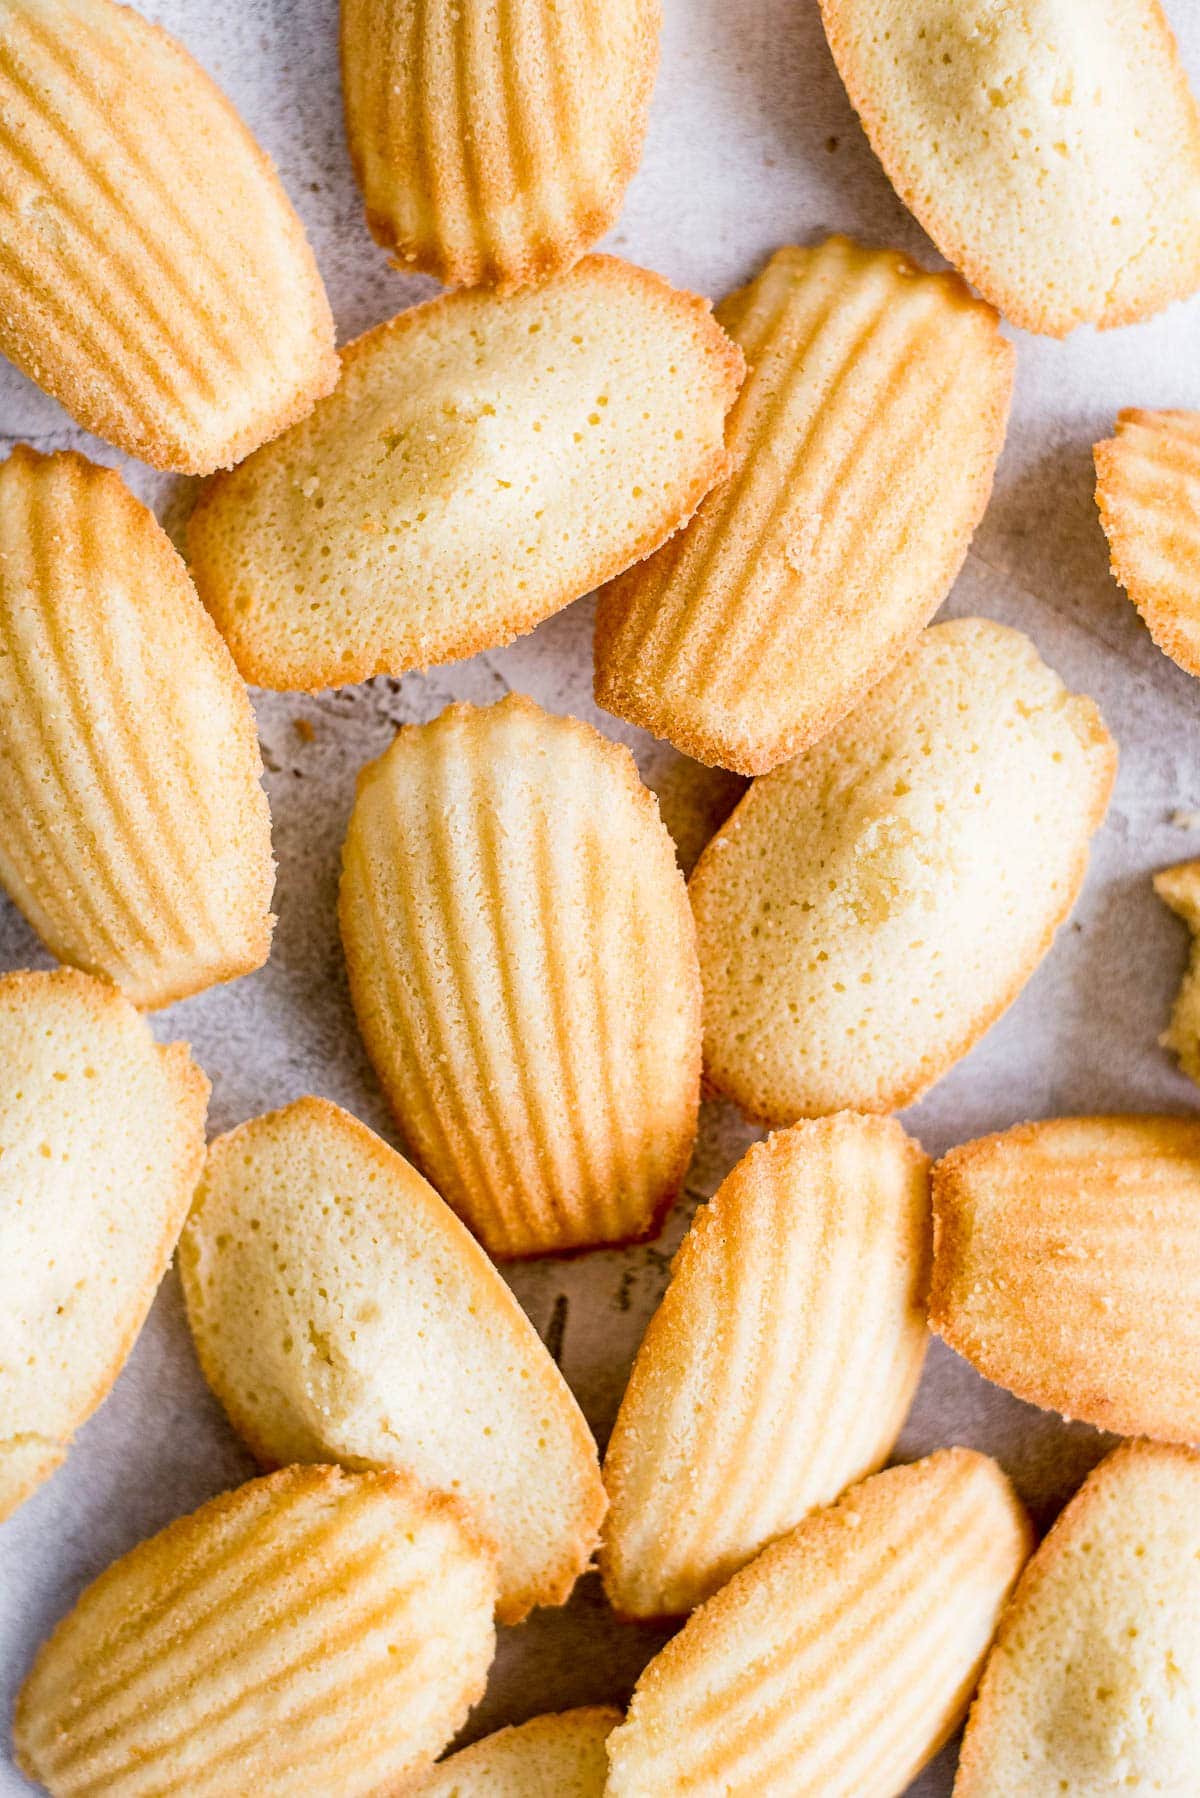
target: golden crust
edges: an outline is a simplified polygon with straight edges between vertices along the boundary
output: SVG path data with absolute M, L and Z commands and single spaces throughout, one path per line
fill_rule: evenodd
M 401 268 L 418 268 L 451 286 L 486 284 L 503 290 L 552 277 L 572 265 L 616 220 L 627 184 L 639 161 L 658 58 L 659 0 L 554 0 L 464 0 L 452 8 L 440 0 L 341 0 L 341 53 L 348 142 L 373 235 Z
M 1087 321 L 1103 329 L 1141 320 L 1200 287 L 1200 118 L 1160 0 L 1104 0 L 1082 12 L 1057 0 L 1025 0 L 998 8 L 988 0 L 936 0 L 917 9 L 901 0 L 821 0 L 822 19 L 837 67 L 874 150 L 900 196 L 942 252 L 1006 317 L 1027 330 L 1061 337 Z
M 1200 1085 L 1200 861 L 1193 861 L 1162 870 L 1152 878 L 1155 892 L 1187 925 L 1191 935 L 1189 962 L 1174 1003 L 1168 1028 L 1158 1041 L 1177 1056 L 1181 1071 Z
M 932 1327 L 984 1375 L 1028 1401 L 1115 1432 L 1187 1442 L 1200 1438 L 1200 1166 L 1200 1122 L 1156 1115 L 1057 1119 L 1025 1125 L 960 1146 L 936 1164 L 933 1175 L 935 1250 L 929 1314 Z
M 1113 578 L 1126 590 L 1159 648 L 1189 674 L 1200 677 L 1200 412 L 1149 411 L 1133 408 L 1120 411 L 1114 437 L 1095 445 L 1096 501 L 1109 545 Z
M 641 1675 L 624 1724 L 609 1737 L 609 1798 L 642 1798 L 646 1793 L 820 1794 L 820 1798 L 895 1798 L 954 1730 L 966 1709 L 999 1616 L 1031 1545 L 1027 1518 L 996 1462 L 957 1447 L 873 1476 L 765 1550 L 695 1613 Z
M 1015 358 L 993 312 L 954 275 L 926 273 L 895 252 L 865 250 L 842 236 L 810 249 L 778 250 L 754 283 L 717 307 L 717 317 L 744 351 L 751 370 L 730 416 L 731 474 L 705 498 L 690 525 L 654 556 L 602 589 L 595 614 L 596 701 L 702 761 L 757 776 L 817 741 L 880 679 L 945 598 L 988 499 L 1006 424 Z
M 246 688 L 166 535 L 115 473 L 71 452 L 44 457 L 21 444 L 0 467 L 0 880 L 55 956 L 116 982 L 140 1007 L 161 1006 L 259 967 L 269 954 L 274 867 L 259 748 Z
M 332 317 L 304 232 L 268 160 L 216 86 L 177 42 L 131 9 L 108 0 L 4 0 L 0 7 L 0 185 L 13 199 L 0 212 L 0 349 L 87 428 L 156 467 L 195 475 L 231 464 L 306 414 L 337 378 Z
M 608 1770 L 606 1738 L 621 1721 L 621 1712 L 609 1707 L 588 1707 L 536 1717 L 518 1726 L 504 1728 L 444 1760 L 418 1789 L 421 1798 L 603 1798 Z
M 727 465 L 723 422 L 745 371 L 741 352 L 715 323 L 707 302 L 617 258 L 591 256 L 546 285 L 503 297 L 476 290 L 446 295 L 400 314 L 345 347 L 340 388 L 300 426 L 206 488 L 191 519 L 189 545 L 194 579 L 246 678 L 262 686 L 313 690 L 469 656 L 510 640 L 659 547 L 688 517 Z
M 349 1473 L 330 1467 L 290 1467 L 217 1498 L 133 1549 L 92 1584 L 42 1647 L 18 1698 L 13 1731 L 18 1764 L 59 1798 L 103 1791 L 107 1798 L 137 1798 L 185 1788 L 190 1798 L 238 1798 L 248 1790 L 279 1798 L 337 1791 L 338 1798 L 380 1798 L 425 1771 L 482 1693 L 495 1642 L 491 1613 L 495 1584 L 488 1548 L 474 1537 L 458 1505 L 394 1473 Z
M 340 914 L 351 992 L 364 1042 L 409 1145 L 429 1178 L 498 1259 L 636 1240 L 654 1232 L 682 1184 L 694 1137 L 699 1093 L 700 997 L 692 921 L 670 838 L 628 752 L 578 720 L 550 715 L 515 694 L 492 708 L 452 705 L 430 724 L 404 727 L 388 753 L 362 771 L 343 854 Z
M 886 1461 L 919 1381 L 927 1342 L 925 1307 L 930 1255 L 928 1158 L 896 1121 L 845 1113 L 784 1131 L 752 1147 L 695 1219 L 676 1256 L 670 1283 L 639 1350 L 606 1453 L 604 1475 L 611 1502 L 600 1562 L 607 1594 L 618 1613 L 639 1617 L 681 1614 L 708 1597 L 766 1544 Z

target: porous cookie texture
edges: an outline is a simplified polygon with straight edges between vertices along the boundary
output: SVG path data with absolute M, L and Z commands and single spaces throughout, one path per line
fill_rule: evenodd
M 165 533 L 114 472 L 69 452 L 46 457 L 20 445 L 0 467 L 0 880 L 55 956 L 116 982 L 138 1006 L 158 1006 L 259 967 L 269 955 L 274 864 L 255 723 L 244 684 Z
M 1155 892 L 1188 926 L 1191 942 L 1188 967 L 1177 993 L 1168 1027 L 1160 1039 L 1161 1044 L 1177 1056 L 1181 1071 L 1200 1085 L 1200 861 L 1191 861 L 1162 870 L 1152 878 Z
M 449 1757 L 418 1790 L 421 1798 L 603 1798 L 608 1770 L 606 1739 L 621 1719 L 621 1712 L 608 1707 L 591 1707 L 535 1717 L 522 1725 L 506 1728 Z
M 348 139 L 373 234 L 403 268 L 419 268 L 452 286 L 488 283 L 505 288 L 551 276 L 569 266 L 615 222 L 628 181 L 639 161 L 658 56 L 660 0 L 346 0 L 341 1 L 341 50 Z
M 609 1737 L 609 1798 L 640 1798 L 662 1793 L 728 1798 L 897 1798 L 962 1719 L 1002 1609 L 1031 1546 L 1027 1519 L 998 1465 L 967 1449 L 948 1449 L 915 1464 L 876 1474 L 768 1548 L 697 1611 L 645 1670 L 635 1690 L 626 1722 Z
M 563 1602 L 592 1555 L 605 1505 L 594 1441 L 569 1389 L 527 1318 L 474 1239 L 423 1178 L 365 1126 L 327 1100 L 304 1098 L 215 1140 L 179 1250 L 188 1314 L 202 1367 L 239 1433 L 266 1465 L 319 1461 L 407 1470 L 427 1487 L 456 1494 L 497 1549 L 500 1619 L 516 1623 L 536 1604 Z
M 936 1164 L 933 1175 L 935 1247 L 929 1318 L 934 1329 L 985 1376 L 1032 1402 L 1118 1433 L 1191 1443 L 1200 1433 L 1200 1120 L 1158 1116 L 1070 1117 L 1025 1125 L 957 1147 Z
M 192 516 L 189 541 L 194 578 L 246 678 L 267 687 L 317 689 L 453 660 L 505 643 L 660 546 L 688 517 L 727 465 L 723 425 L 744 373 L 742 354 L 714 321 L 708 303 L 614 257 L 590 257 L 548 283 L 503 297 L 477 290 L 442 296 L 375 328 L 343 350 L 340 386 L 304 422 L 207 488 Z
M 1143 318 L 1200 286 L 1200 118 L 1159 0 L 1012 0 L 922 0 L 820 0 L 834 60 L 876 153 L 899 194 L 945 256 L 1015 325 L 1061 337 L 1083 322 L 1109 328 Z
M 694 930 L 672 842 L 628 752 L 576 719 L 552 716 L 521 696 L 485 709 L 456 703 L 430 724 L 404 727 L 387 753 L 363 770 L 343 853 L 340 913 L 351 992 L 363 1039 L 410 1147 L 428 1177 L 496 1257 L 522 1256 L 639 1239 L 653 1232 L 682 1185 L 697 1123 L 700 1052 L 700 992 Z
M 755 282 L 719 305 L 716 317 L 744 351 L 750 370 L 730 418 L 731 472 L 705 499 L 689 526 L 652 557 L 604 588 L 598 601 L 595 644 L 597 702 L 668 739 L 687 754 L 747 774 L 761 774 L 819 738 L 878 680 L 937 609 L 956 575 L 988 498 L 1005 430 L 1015 353 L 999 332 L 997 315 L 952 274 L 928 274 L 904 257 L 834 237 L 815 247 L 779 249 Z
M 203 1163 L 208 1083 L 182 1043 L 160 1048 L 134 1007 L 113 988 L 74 970 L 13 973 L 0 978 L 0 1519 L 9 1514 L 63 1461 L 75 1431 L 106 1397 L 135 1341 L 168 1263 Z
M 797 1125 L 753 1146 L 698 1214 L 674 1261 L 670 1283 L 640 1348 L 607 1450 L 604 1472 L 612 1506 L 605 1528 L 602 1569 L 610 1602 L 625 1615 L 652 1616 L 688 1612 L 768 1543 L 883 1463 L 895 1442 L 919 1379 L 927 1342 L 925 1307 L 930 1255 L 928 1158 L 895 1120 L 847 1114 Z
M 1188 673 L 1200 677 L 1200 413 L 1179 410 L 1149 411 L 1133 408 L 1119 413 L 1114 437 L 1095 445 L 1096 499 L 1110 550 L 1112 573 L 1138 609 L 1158 647 Z
M 966 1730 L 954 1798 L 1122 1798 L 1130 1792 L 1185 1798 L 1196 1790 L 1196 1746 L 1200 1729 L 1200 1455 L 1183 1448 L 1135 1442 L 1123 1444 L 1094 1470 L 1027 1566 L 1003 1620 Z
M 690 883 L 704 987 L 706 1079 L 750 1115 L 773 1125 L 847 1108 L 889 1112 L 910 1103 L 966 1052 L 1016 996 L 1045 953 L 1083 884 L 1090 836 L 1103 818 L 1115 772 L 1116 751 L 1091 700 L 1070 694 L 1022 634 L 987 620 L 960 619 L 929 628 L 881 683 L 822 742 L 755 782 L 700 859 Z
M 42 1647 L 18 1699 L 13 1731 L 19 1766 L 57 1798 L 155 1798 L 174 1792 L 193 1798 L 310 1798 L 317 1792 L 360 1798 L 409 1790 L 453 1736 L 482 1692 L 494 1649 L 492 1563 L 449 1498 L 433 1498 L 399 1474 L 291 1467 L 217 1498 L 133 1549 L 93 1582 Z
M 82 426 L 158 468 L 197 475 L 231 464 L 304 415 L 337 378 L 332 317 L 304 231 L 270 164 L 220 91 L 177 42 L 129 7 L 106 0 L 0 0 L 0 351 L 62 404 Z

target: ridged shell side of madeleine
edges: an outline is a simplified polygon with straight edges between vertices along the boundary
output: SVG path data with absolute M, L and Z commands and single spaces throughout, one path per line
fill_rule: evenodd
M 1094 1470 L 1061 1515 L 1024 1571 L 1002 1621 L 964 1736 L 953 1798 L 1091 1798 L 1130 1791 L 1185 1797 L 1196 1790 L 1197 1719 L 1200 1715 L 1200 1455 L 1184 1448 L 1129 1441 L 1121 1445 Z
M 930 1305 L 931 1325 L 984 1375 L 1031 1402 L 1118 1433 L 1185 1442 L 1200 1439 L 1200 1121 L 1162 1116 L 1060 1118 L 1022 1126 L 954 1148 L 933 1170 L 935 1249 Z
M 182 1043 L 158 1045 L 143 1018 L 115 988 L 71 968 L 47 972 L 19 972 L 0 977 L 0 1519 L 9 1514 L 64 1459 L 75 1431 L 107 1395 L 132 1348 L 167 1267 L 203 1165 L 209 1083 Z
M 769 1542 L 883 1463 L 895 1442 L 919 1379 L 928 1338 L 924 1310 L 930 1254 L 928 1159 L 894 1120 L 845 1114 L 798 1125 L 752 1147 L 696 1218 L 676 1257 L 669 1286 L 639 1351 L 606 1454 L 604 1474 L 611 1501 L 601 1560 L 606 1589 L 617 1612 L 638 1617 L 691 1611 Z
M 216 86 L 175 40 L 115 0 L 3 0 L 0 4 L 0 349 L 88 429 L 157 467 L 196 475 L 231 464 L 305 414 L 338 377 L 331 314 L 304 232 L 269 162 Z
M 251 1450 L 268 1466 L 307 1461 L 396 1468 L 459 1498 L 497 1548 L 500 1620 L 516 1623 L 535 1605 L 564 1602 L 595 1548 L 605 1503 L 594 1440 L 565 1381 L 528 1319 L 478 1244 L 423 1178 L 369 1129 L 325 1099 L 307 1098 L 237 1128 L 214 1141 L 180 1248 L 180 1268 L 193 1336 L 205 1375 Z
M 446 1759 L 418 1789 L 421 1798 L 603 1798 L 608 1770 L 606 1739 L 621 1720 L 620 1711 L 605 1707 L 588 1707 L 534 1718 L 518 1726 L 505 1728 Z
M 58 1798 L 164 1798 L 168 1793 L 197 1798 L 309 1798 L 317 1792 L 360 1798 L 398 1791 L 428 1768 L 482 1693 L 494 1648 L 492 1563 L 450 1500 L 432 1497 L 397 1474 L 291 1467 L 217 1498 L 133 1549 L 90 1586 L 41 1649 L 18 1699 L 13 1733 L 19 1766 Z
M 706 1080 L 755 1118 L 774 1126 L 839 1110 L 896 1111 L 913 1101 L 963 1055 L 1015 998 L 1046 952 L 1083 885 L 1090 837 L 1103 819 L 1115 773 L 1116 749 L 1092 700 L 1070 693 L 1022 634 L 988 620 L 960 618 L 925 630 L 892 670 L 833 731 L 799 756 L 757 779 L 701 856 L 690 881 L 704 991 Z
M 915 1464 L 876 1474 L 768 1548 L 701 1607 L 642 1673 L 625 1722 L 609 1737 L 609 1798 L 641 1798 L 650 1793 L 703 1793 L 738 1798 L 767 1793 L 807 1798 L 896 1798 L 962 1720 L 1004 1604 L 1031 1547 L 1028 1520 L 997 1464 L 967 1449 L 948 1449 Z
M 1191 942 L 1188 966 L 1175 999 L 1168 1027 L 1159 1041 L 1176 1055 L 1182 1072 L 1200 1085 L 1200 859 L 1162 870 L 1152 878 L 1155 892 L 1188 926 Z
M 1158 647 L 1189 674 L 1200 677 L 1200 412 L 1127 409 L 1119 413 L 1113 437 L 1095 445 L 1096 499 L 1109 547 L 1113 575 L 1136 606 Z
M 372 232 L 402 267 L 417 267 L 450 285 L 492 284 L 504 288 L 548 277 L 568 266 L 615 222 L 627 182 L 639 159 L 658 57 L 659 0 L 416 0 L 341 0 L 341 47 L 347 133 Z
M 577 720 L 552 716 L 514 695 L 491 708 L 453 705 L 430 724 L 403 728 L 389 752 L 363 770 L 343 853 L 340 913 L 351 991 L 363 1039 L 407 1140 L 428 1177 L 496 1257 L 523 1256 L 645 1237 L 678 1193 L 691 1152 L 698 1106 L 700 1003 L 693 930 L 673 845 L 628 753 Z
M 159 1006 L 261 966 L 269 952 L 274 868 L 260 754 L 247 691 L 166 534 L 115 473 L 71 452 L 45 457 L 20 445 L 0 468 L 0 880 L 55 955 L 118 984 L 140 1006 Z
M 750 371 L 730 418 L 731 473 L 703 502 L 689 526 L 649 560 L 621 576 L 600 594 L 595 624 L 597 702 L 704 761 L 759 775 L 824 734 L 883 673 L 942 603 L 987 502 L 1004 434 L 1015 359 L 992 309 L 972 296 L 957 275 L 927 273 L 896 252 L 867 250 L 840 236 L 811 249 L 779 249 L 756 280 L 717 307 L 717 317 L 746 355 Z
M 341 383 L 307 420 L 204 490 L 189 525 L 189 553 L 197 586 L 248 681 L 275 688 L 317 689 L 454 660 L 503 644 L 659 547 L 688 517 L 727 465 L 723 423 L 745 372 L 742 354 L 716 323 L 707 302 L 617 258 L 592 255 L 545 284 L 503 296 L 477 289 L 445 295 L 382 323 L 345 348 Z

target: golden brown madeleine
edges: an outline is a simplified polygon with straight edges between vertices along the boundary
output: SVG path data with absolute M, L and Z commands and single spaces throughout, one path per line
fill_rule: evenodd
M 0 467 L 0 880 L 54 954 L 117 983 L 138 1006 L 159 1006 L 261 966 L 269 953 L 274 869 L 260 753 L 246 689 L 167 536 L 115 473 L 71 452 L 44 457 L 20 445 Z
M 766 1544 L 883 1463 L 894 1444 L 916 1388 L 927 1344 L 925 1309 L 930 1253 L 928 1158 L 895 1120 L 847 1114 L 800 1124 L 753 1146 L 697 1216 L 675 1259 L 670 1284 L 639 1351 L 606 1454 L 604 1473 L 612 1507 L 605 1528 L 602 1569 L 609 1600 L 620 1614 L 643 1617 L 684 1613 L 706 1598 Z
M 621 1720 L 621 1712 L 608 1707 L 590 1707 L 535 1717 L 522 1725 L 503 1729 L 446 1759 L 418 1789 L 421 1798 L 603 1798 L 608 1770 L 606 1738 Z
M 182 1043 L 160 1048 L 135 1008 L 112 987 L 72 969 L 0 977 L 0 1519 L 16 1508 L 63 1460 L 75 1431 L 106 1397 L 137 1337 L 172 1252 L 204 1161 L 204 1124 L 210 1086 Z
M 304 415 L 337 378 L 332 318 L 301 224 L 267 159 L 212 81 L 173 38 L 115 0 L 0 0 L 0 350 L 90 430 L 158 468 L 198 474 L 231 464 Z
M 820 0 L 834 60 L 876 153 L 898 193 L 946 257 L 1016 325 L 1061 337 L 1083 322 L 1113 327 L 1143 318 L 1200 286 L 1200 118 L 1159 0 L 1025 0 L 1013 6 L 986 0 Z
M 1118 415 L 1114 437 L 1095 445 L 1096 499 L 1109 547 L 1113 575 L 1136 606 L 1158 647 L 1188 673 L 1200 677 L 1200 412 L 1125 410 Z
M 698 1110 L 700 997 L 693 927 L 671 840 L 628 752 L 576 719 L 552 716 L 516 694 L 487 709 L 456 703 L 429 724 L 403 728 L 388 753 L 363 770 L 343 853 L 340 913 L 351 991 L 363 1039 L 406 1138 L 429 1178 L 497 1258 L 522 1256 L 638 1239 L 653 1232 L 680 1188 L 691 1152 Z
M 173 1792 L 196 1798 L 314 1798 L 371 1798 L 408 1789 L 452 1737 L 483 1690 L 495 1643 L 492 1615 L 495 1583 L 491 1558 L 451 1499 L 431 1496 L 399 1474 L 294 1466 L 224 1494 L 137 1546 L 96 1579 L 43 1645 L 18 1699 L 13 1732 L 18 1764 L 57 1798 L 150 1798 Z
M 1191 937 L 1189 964 L 1177 994 L 1168 1028 L 1158 1040 L 1178 1057 L 1181 1071 L 1200 1085 L 1200 863 L 1200 859 L 1164 869 L 1153 877 L 1155 893 L 1187 924 Z
M 713 320 L 708 303 L 616 258 L 590 257 L 544 286 L 503 297 L 478 290 L 443 296 L 377 327 L 344 349 L 342 382 L 308 419 L 204 491 L 190 523 L 190 554 L 196 583 L 246 678 L 267 687 L 316 689 L 461 658 L 510 640 L 656 548 L 687 518 L 727 465 L 723 424 L 744 373 L 742 354 Z
M 609 1798 L 644 1798 L 648 1794 L 721 1794 L 723 1798 L 896 1798 L 962 1719 L 1004 1602 L 1031 1547 L 1025 1514 L 996 1462 L 958 1447 L 874 1476 L 770 1546 L 699 1609 L 642 1674 L 625 1721 L 609 1738 Z
M 373 234 L 402 267 L 417 267 L 450 285 L 494 284 L 503 288 L 549 277 L 568 267 L 616 221 L 626 186 L 639 161 L 658 56 L 659 0 L 380 0 L 341 0 L 341 46 L 347 134 Z
M 1200 1716 L 1200 1455 L 1185 1449 L 1134 1442 L 1122 1444 L 1092 1472 L 1029 1562 L 1003 1619 L 965 1733 L 954 1795 L 959 1798 L 1100 1798 L 1132 1791 L 1186 1798 L 1197 1790 L 1197 1721 Z
M 606 709 L 654 731 L 703 761 L 758 775 L 819 739 L 882 674 L 945 598 L 988 499 L 1007 417 L 1015 356 L 992 309 L 974 298 L 956 275 L 926 273 L 902 256 L 834 237 L 812 249 L 779 249 L 755 282 L 718 306 L 717 317 L 744 352 L 751 370 L 730 418 L 731 475 L 709 494 L 689 526 L 658 553 L 602 590 L 596 618 L 596 698 Z
M 914 1100 L 968 1050 L 1019 993 L 1075 901 L 1086 870 L 1089 838 L 1104 817 L 1117 757 L 1094 703 L 1069 693 L 1022 634 L 984 619 L 959 619 L 929 628 L 881 683 L 823 741 L 756 782 L 702 855 L 690 882 L 705 998 L 705 1073 L 714 1088 L 769 1125 L 846 1108 L 892 1112 Z
M 364 1125 L 325 1099 L 305 1098 L 215 1140 L 180 1247 L 180 1267 L 191 1327 L 203 1370 L 235 1427 L 264 1465 L 319 1461 L 407 1470 L 427 1488 L 455 1492 L 497 1549 L 500 1620 L 519 1622 L 534 1605 L 564 1602 L 595 1549 L 605 1501 L 593 1437 L 564 1379 L 509 1289 L 464 1227 L 422 1177 Z
M 929 1318 L 933 1328 L 985 1376 L 1031 1402 L 1115 1432 L 1185 1442 L 1200 1439 L 1200 1120 L 1160 1116 L 1062 1118 L 1025 1125 L 957 1147 L 936 1164 L 933 1176 L 935 1251 Z

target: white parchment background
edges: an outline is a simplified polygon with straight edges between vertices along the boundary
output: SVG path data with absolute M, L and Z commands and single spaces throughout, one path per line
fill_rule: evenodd
M 1020 335 L 1015 408 L 994 496 L 948 610 L 984 613 L 1025 629 L 1068 682 L 1096 698 L 1121 747 L 1120 782 L 1076 913 L 1016 1006 L 905 1121 L 931 1151 L 1027 1117 L 1103 1109 L 1195 1109 L 1198 1094 L 1156 1045 L 1185 956 L 1184 932 L 1150 894 L 1150 871 L 1200 851 L 1200 836 L 1170 822 L 1173 812 L 1200 809 L 1200 690 L 1157 651 L 1111 577 L 1092 498 L 1091 447 L 1125 404 L 1200 406 L 1199 298 L 1142 327 L 1058 343 Z M 397 723 L 431 717 L 453 696 L 485 702 L 514 687 L 631 743 L 688 867 L 741 788 L 596 711 L 591 700 L 591 601 L 582 600 L 515 646 L 456 666 L 315 698 L 255 695 L 274 823 L 280 920 L 269 965 L 255 975 L 159 1013 L 156 1033 L 188 1038 L 213 1081 L 212 1132 L 309 1091 L 330 1096 L 397 1141 L 355 1034 L 334 920 L 337 859 L 358 766 L 385 748 Z M 748 278 L 776 245 L 841 230 L 937 260 L 875 163 L 833 70 L 813 0 L 667 0 L 663 55 L 645 160 L 608 247 L 714 297 Z M 0 1530 L 0 1730 L 36 1644 L 94 1574 L 148 1533 L 254 1471 L 206 1390 L 193 1357 L 173 1271 L 112 1397 L 81 1433 L 64 1469 Z M 336 55 L 336 0 L 151 0 L 143 9 L 175 31 L 228 92 L 275 159 L 314 241 L 343 340 L 429 291 L 429 284 L 396 276 L 365 230 L 343 143 Z M 561 1364 L 603 1442 L 632 1356 L 691 1208 L 717 1185 L 753 1134 L 727 1108 L 707 1107 L 685 1201 L 653 1247 L 513 1270 L 512 1285 L 542 1331 L 566 1295 Z M 548 1708 L 624 1698 L 662 1634 L 613 1621 L 592 1576 L 567 1607 L 504 1633 L 488 1695 L 468 1725 L 470 1736 Z M 1103 1449 L 1105 1439 L 1009 1399 L 936 1344 L 899 1452 L 909 1458 L 945 1443 L 968 1442 L 999 1455 L 1043 1526 Z M 0 450 L 23 438 L 47 449 L 75 443 L 108 463 L 121 458 L 71 427 L 54 403 L 0 364 Z M 47 958 L 13 908 L 0 898 L 0 968 L 46 964 Z M 129 464 L 131 482 L 174 523 L 187 508 L 187 490 Z M 1187 63 L 1200 84 L 1200 0 L 1168 0 Z M 911 1790 L 927 1798 L 950 1793 L 954 1755 L 948 1750 Z M 29 1790 L 0 1749 L 0 1798 Z

